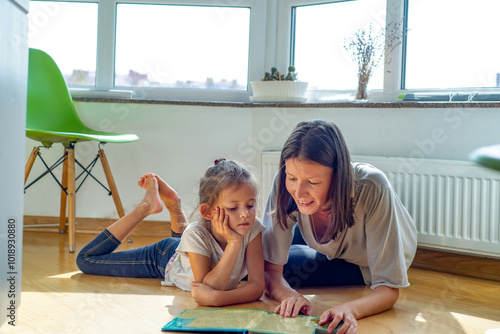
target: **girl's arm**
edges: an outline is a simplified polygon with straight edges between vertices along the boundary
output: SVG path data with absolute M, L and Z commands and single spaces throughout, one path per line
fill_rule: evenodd
M 321 315 L 319 324 L 321 325 L 331 321 L 328 329 L 333 331 L 341 320 L 345 323 L 338 331 L 339 334 L 346 333 L 349 329 L 349 333 L 354 333 L 357 329 L 357 319 L 376 314 L 388 310 L 394 306 L 399 296 L 399 289 L 385 286 L 378 286 L 367 295 L 357 299 L 338 305 L 327 310 Z
M 229 281 L 241 247 L 241 241 L 237 242 L 228 243 L 220 260 L 216 266 L 212 269 L 212 264 L 210 259 L 206 256 L 197 253 L 187 252 L 190 261 L 193 273 L 194 279 L 197 282 L 201 282 L 217 290 L 225 290 L 226 287 Z
M 192 293 L 193 297 L 198 304 L 206 306 L 222 306 L 232 304 L 244 303 L 253 301 L 259 299 L 263 294 L 265 285 L 264 280 L 264 266 L 262 246 L 262 233 L 259 233 L 250 243 L 247 247 L 245 257 L 248 270 L 248 279 L 246 283 L 233 290 L 217 290 L 203 283 L 195 282 L 192 283 Z
M 225 290 L 230 279 L 241 248 L 242 236 L 238 234 L 229 227 L 229 217 L 225 213 L 224 209 L 217 207 L 213 210 L 212 224 L 212 228 L 215 229 L 216 233 L 222 237 L 226 243 L 224 249 L 223 255 L 217 264 L 212 270 L 212 265 L 210 259 L 203 255 L 194 253 L 188 253 L 195 281 L 204 283 L 217 290 Z

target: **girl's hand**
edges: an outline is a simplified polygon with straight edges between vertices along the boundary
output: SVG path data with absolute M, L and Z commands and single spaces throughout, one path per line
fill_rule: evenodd
M 215 300 L 214 296 L 217 290 L 214 289 L 208 285 L 200 282 L 193 281 L 191 284 L 191 293 L 194 300 L 198 305 L 209 306 L 216 306 Z
M 219 207 L 215 207 L 213 214 L 212 225 L 215 230 L 217 234 L 221 235 L 228 243 L 233 242 L 241 242 L 242 236 L 237 233 L 232 229 L 230 228 L 229 223 L 229 216 L 225 214 L 225 210 Z
M 301 312 L 306 315 L 312 315 L 312 308 L 309 302 L 306 298 L 301 295 L 297 296 L 293 296 L 285 299 L 275 308 L 274 313 L 278 313 L 282 316 L 287 317 L 295 317 Z
M 338 306 L 334 307 L 327 310 L 322 314 L 319 321 L 319 325 L 323 325 L 328 322 L 331 321 L 330 325 L 328 327 L 328 333 L 333 333 L 333 331 L 342 320 L 343 324 L 337 332 L 337 334 L 354 334 L 357 330 L 357 321 L 351 309 L 343 304 Z

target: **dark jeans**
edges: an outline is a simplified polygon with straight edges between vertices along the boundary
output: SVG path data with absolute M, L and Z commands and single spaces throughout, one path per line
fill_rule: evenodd
M 86 274 L 123 277 L 148 278 L 164 278 L 165 271 L 165 267 L 175 251 L 180 241 L 180 238 L 167 238 L 151 245 L 136 249 L 114 252 L 114 250 L 121 244 L 106 228 L 79 252 L 76 262 L 80 270 Z
M 289 254 L 289 259 L 283 270 L 284 277 L 292 288 L 312 287 L 321 286 L 356 285 L 364 285 L 365 283 L 359 266 L 340 259 L 336 259 L 328 260 L 326 256 L 309 247 L 304 240 L 297 225 L 294 232 L 294 236 Z

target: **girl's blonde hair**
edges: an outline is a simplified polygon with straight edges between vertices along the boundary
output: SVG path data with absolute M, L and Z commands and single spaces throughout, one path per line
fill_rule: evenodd
M 222 158 L 215 160 L 214 165 L 208 168 L 203 176 L 200 180 L 199 193 L 199 201 L 198 205 L 205 203 L 211 208 L 212 208 L 223 190 L 228 189 L 246 184 L 250 184 L 255 190 L 257 193 L 257 180 L 253 174 L 241 164 L 235 161 Z M 202 217 L 205 222 L 207 220 Z

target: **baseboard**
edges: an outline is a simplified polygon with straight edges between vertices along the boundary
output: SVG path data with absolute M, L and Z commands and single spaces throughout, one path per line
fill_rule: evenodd
M 412 264 L 412 267 L 461 275 L 491 280 L 500 281 L 500 260 L 475 256 L 444 252 L 419 248 Z
M 133 236 L 158 237 L 158 236 L 167 237 L 171 236 L 170 229 L 170 221 L 146 221 L 141 222 L 130 235 Z M 35 216 L 24 216 L 24 230 L 29 231 L 37 231 L 54 232 L 59 233 L 59 217 Z M 89 218 L 77 218 L 76 219 L 75 233 L 79 233 L 98 234 L 105 228 L 111 225 L 117 219 Z

